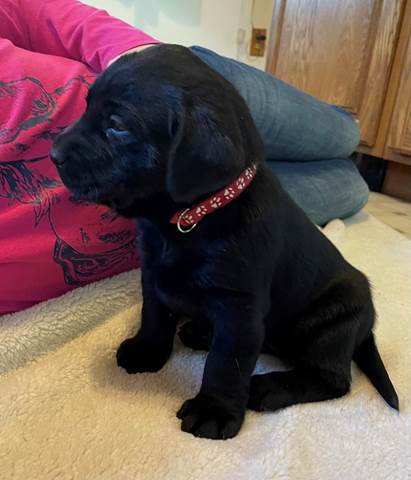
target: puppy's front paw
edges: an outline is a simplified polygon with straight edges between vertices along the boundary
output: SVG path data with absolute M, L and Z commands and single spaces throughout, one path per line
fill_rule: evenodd
M 155 342 L 144 340 L 137 338 L 131 338 L 123 341 L 117 351 L 117 364 L 126 370 L 130 374 L 148 372 L 156 372 L 160 370 L 167 361 L 171 353 L 172 345 L 168 348 Z
M 244 418 L 245 409 L 240 411 L 239 409 L 230 405 L 229 401 L 210 397 L 200 393 L 194 398 L 186 401 L 177 413 L 177 417 L 182 420 L 181 429 L 186 432 L 190 433 L 197 437 L 201 437 L 213 439 L 226 439 L 234 437 L 239 431 L 243 422 Z

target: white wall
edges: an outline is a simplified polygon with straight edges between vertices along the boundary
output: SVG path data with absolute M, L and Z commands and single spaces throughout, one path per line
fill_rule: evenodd
M 243 62 L 264 70 L 267 58 L 268 42 L 269 30 L 271 23 L 272 13 L 275 0 L 243 0 L 238 3 L 242 3 L 242 13 L 239 27 L 245 31 L 245 39 L 237 48 L 237 59 Z M 257 28 L 267 28 L 267 34 L 266 51 L 264 57 L 249 56 L 252 27 Z
M 255 0 L 254 14 L 252 15 L 253 0 L 82 0 L 86 3 L 106 10 L 111 14 L 141 29 L 164 42 L 177 43 L 188 46 L 197 44 L 211 49 L 219 53 L 245 62 L 263 69 L 265 65 L 265 59 L 248 56 L 250 34 L 252 21 L 257 28 L 268 28 L 271 18 L 271 11 L 274 0 Z M 242 44 L 238 44 L 238 33 L 240 28 L 244 30 L 244 39 Z M 265 20 L 266 24 L 262 25 Z

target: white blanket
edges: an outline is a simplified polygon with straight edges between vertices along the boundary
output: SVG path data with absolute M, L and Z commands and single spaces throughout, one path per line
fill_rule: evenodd
M 149 480 L 256 480 L 281 479 L 324 480 L 340 479 L 367 480 L 392 479 L 405 480 L 411 476 L 411 241 L 374 219 L 362 213 L 345 222 L 332 222 L 325 230 L 349 261 L 366 273 L 372 281 L 379 319 L 376 331 L 378 347 L 400 398 L 400 415 L 388 408 L 363 374 L 354 369 L 352 392 L 340 400 L 295 406 L 276 413 L 248 413 L 240 434 L 234 439 L 226 441 L 199 439 L 181 432 L 175 413 L 184 400 L 195 395 L 200 384 L 205 355 L 191 352 L 176 341 L 173 358 L 160 373 L 129 376 L 115 365 L 115 351 L 120 341 L 136 330 L 141 304 L 138 272 L 131 272 L 81 289 L 23 312 L 0 318 L 0 480 L 82 479 Z M 279 362 L 265 357 L 259 361 L 259 370 L 279 366 Z

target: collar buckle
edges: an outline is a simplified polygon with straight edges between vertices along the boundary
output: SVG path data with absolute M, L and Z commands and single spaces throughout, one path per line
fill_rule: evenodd
M 197 225 L 197 223 L 193 223 L 193 224 L 185 228 L 184 229 L 181 223 L 183 219 L 185 214 L 190 211 L 190 208 L 186 208 L 186 209 L 182 211 L 177 220 L 177 221 L 176 225 L 179 232 L 184 233 L 188 233 L 192 231 Z

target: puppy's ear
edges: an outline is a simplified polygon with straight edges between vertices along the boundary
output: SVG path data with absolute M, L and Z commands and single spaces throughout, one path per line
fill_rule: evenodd
M 173 142 L 168 162 L 167 179 L 167 189 L 172 199 L 179 203 L 191 203 L 200 197 L 221 189 L 235 178 L 245 167 L 245 154 L 237 118 L 227 112 L 221 112 L 209 105 L 201 104 L 192 104 L 179 109 L 169 120 L 169 131 L 173 137 Z

